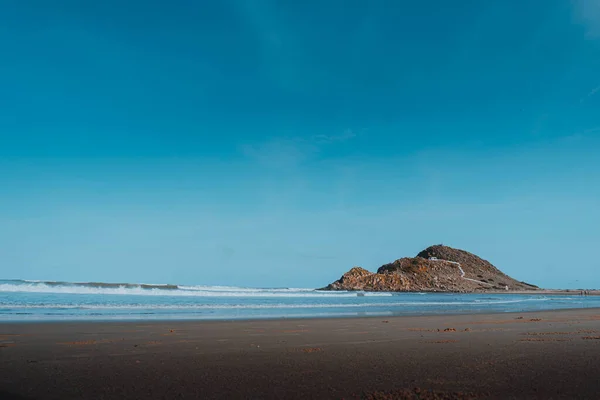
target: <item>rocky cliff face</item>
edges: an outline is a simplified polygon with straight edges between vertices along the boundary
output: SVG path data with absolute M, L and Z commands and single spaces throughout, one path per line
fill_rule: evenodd
M 461 250 L 441 245 L 435 245 L 423 250 L 414 258 L 402 258 L 382 266 L 374 273 L 356 266 L 346 273 L 338 280 L 327 286 L 325 290 L 402 291 L 474 292 L 486 291 L 507 290 L 536 290 L 536 286 L 517 281 L 503 273 L 490 263 L 471 253 Z
M 380 291 L 387 291 L 391 288 L 398 288 L 396 290 L 409 290 L 410 287 L 406 279 L 400 274 L 389 273 L 375 274 L 369 271 L 359 267 L 354 267 L 346 273 L 337 281 L 327 286 L 325 289 L 330 290 L 357 290 Z

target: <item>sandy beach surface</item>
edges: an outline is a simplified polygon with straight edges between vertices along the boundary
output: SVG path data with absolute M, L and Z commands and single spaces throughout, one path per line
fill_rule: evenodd
M 509 398 L 529 399 L 600 398 L 600 308 L 524 313 L 381 318 L 318 319 L 215 322 L 102 322 L 0 323 L 0 399 L 348 399 Z

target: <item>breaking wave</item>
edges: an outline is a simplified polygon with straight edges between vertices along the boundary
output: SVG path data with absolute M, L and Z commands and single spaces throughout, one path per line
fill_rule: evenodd
M 198 285 L 194 286 L 167 284 L 121 283 L 86 282 L 80 283 L 73 282 L 47 281 L 6 280 L 0 280 L 0 292 L 56 293 L 69 294 L 100 294 L 123 295 L 186 296 L 215 297 L 355 297 L 357 293 L 344 291 L 334 292 L 303 288 L 249 288 L 226 286 L 210 286 Z M 365 295 L 371 297 L 391 296 L 391 293 L 366 293 Z
M 475 293 L 468 294 L 434 293 L 372 293 L 341 291 L 323 291 L 305 288 L 258 288 L 223 286 L 126 283 L 0 280 L 0 321 L 51 320 L 159 320 L 180 319 L 203 320 L 244 319 L 361 316 L 428 315 L 455 313 L 514 312 L 567 308 L 600 307 L 600 296 L 558 296 Z

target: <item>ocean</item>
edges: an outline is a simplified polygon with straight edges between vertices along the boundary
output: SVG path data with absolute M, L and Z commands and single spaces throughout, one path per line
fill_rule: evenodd
M 221 320 L 289 318 L 341 317 L 421 315 L 503 312 L 517 312 L 573 308 L 600 307 L 600 296 L 558 295 L 477 294 L 421 293 L 388 293 L 334 292 L 300 288 L 251 288 L 220 286 L 193 286 L 162 284 L 127 284 L 94 282 L 84 283 L 16 280 L 0 280 L 0 321 L 117 320 Z

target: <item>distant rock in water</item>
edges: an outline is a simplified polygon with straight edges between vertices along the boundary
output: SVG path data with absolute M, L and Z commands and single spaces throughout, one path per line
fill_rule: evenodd
M 402 258 L 382 266 L 374 273 L 359 267 L 354 267 L 346 273 L 338 280 L 322 289 L 327 290 L 399 291 L 471 292 L 477 292 L 507 290 L 515 291 L 524 290 L 537 290 L 537 286 L 517 281 L 502 272 L 489 262 L 469 252 L 441 245 L 435 245 L 423 250 L 415 258 Z

